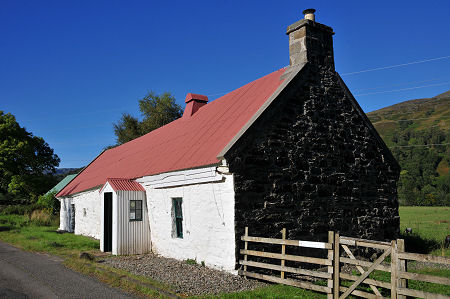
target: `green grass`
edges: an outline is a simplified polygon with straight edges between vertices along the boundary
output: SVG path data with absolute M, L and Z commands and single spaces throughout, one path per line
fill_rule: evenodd
M 56 226 L 37 226 L 30 222 L 26 216 L 20 215 L 0 215 L 0 240 L 12 244 L 25 250 L 39 252 L 45 252 L 61 256 L 77 254 L 82 251 L 94 251 L 99 249 L 99 241 L 91 238 L 67 233 L 63 234 L 59 234 L 56 232 L 57 228 Z
M 110 267 L 90 261 L 73 258 L 69 258 L 64 261 L 64 264 L 68 267 L 82 273 L 96 278 L 100 281 L 114 287 L 119 288 L 128 292 L 142 297 L 143 296 L 150 298 L 167 298 L 166 294 L 176 294 L 175 290 L 170 286 L 147 277 L 132 274 L 126 271 Z
M 447 235 L 450 235 L 450 207 L 415 207 L 403 206 L 399 208 L 400 220 L 400 229 L 402 233 L 407 226 L 413 229 L 413 235 L 418 236 L 424 242 L 429 241 L 430 246 L 434 246 L 436 248 L 431 248 L 431 254 L 450 256 L 450 248 L 444 249 L 444 241 Z M 406 251 L 411 251 L 408 247 Z M 404 237 L 409 237 L 405 235 Z
M 412 289 L 421 290 L 427 292 L 446 295 L 450 297 L 450 286 L 418 281 L 412 280 L 408 280 L 408 288 Z M 419 270 L 407 270 L 410 272 L 430 275 L 444 277 L 450 277 L 450 269 L 424 268 Z M 370 274 L 369 278 L 378 280 L 379 281 L 390 282 L 390 273 L 376 270 Z M 358 289 L 368 292 L 371 292 L 369 287 L 364 284 L 362 287 L 358 287 Z M 378 288 L 382 291 L 382 295 L 386 296 L 390 294 L 390 290 Z M 345 282 L 346 285 L 351 285 L 350 282 Z M 356 271 L 352 274 L 356 275 Z
M 289 286 L 285 285 L 270 285 L 270 286 L 259 288 L 255 290 L 239 292 L 237 293 L 228 293 L 216 295 L 204 296 L 198 296 L 188 297 L 190 298 L 213 299 L 213 298 L 228 299 L 260 298 L 299 298 L 326 298 L 326 294 L 323 294 L 311 291 Z

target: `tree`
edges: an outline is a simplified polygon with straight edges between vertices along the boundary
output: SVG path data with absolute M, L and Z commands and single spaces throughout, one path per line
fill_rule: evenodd
M 139 100 L 139 109 L 143 119 L 141 121 L 129 114 L 123 113 L 121 119 L 114 125 L 114 132 L 116 136 L 116 143 L 119 145 L 146 134 L 156 129 L 169 123 L 182 116 L 183 110 L 180 105 L 176 104 L 175 99 L 170 93 L 166 92 L 160 95 L 155 94 L 154 92 L 150 91 L 143 98 Z
M 117 138 L 117 144 L 122 144 L 129 141 L 134 139 L 142 135 L 141 132 L 140 123 L 138 119 L 134 117 L 129 114 L 124 113 L 118 123 L 113 125 L 114 127 L 114 132 Z
M 16 198 L 23 198 L 27 201 L 35 201 L 39 195 L 51 188 L 55 181 L 51 174 L 55 172 L 55 168 L 59 165 L 60 160 L 43 138 L 35 136 L 19 125 L 12 114 L 0 111 L 0 193 L 4 194 L 8 193 Z

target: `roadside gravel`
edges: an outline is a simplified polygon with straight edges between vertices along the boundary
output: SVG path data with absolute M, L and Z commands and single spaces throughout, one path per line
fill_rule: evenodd
M 174 286 L 177 293 L 189 295 L 196 295 L 213 294 L 235 292 L 253 289 L 267 285 L 265 283 L 248 279 L 221 271 L 215 270 L 196 264 L 189 264 L 185 261 L 180 261 L 173 259 L 161 257 L 153 254 L 147 254 L 143 255 L 123 256 L 107 258 L 104 263 L 116 268 L 125 270 L 137 275 L 141 275 L 146 276 L 158 281 Z

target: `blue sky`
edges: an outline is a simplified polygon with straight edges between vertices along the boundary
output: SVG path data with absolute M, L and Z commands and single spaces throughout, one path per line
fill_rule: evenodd
M 431 97 L 450 89 L 450 57 L 401 67 L 348 75 L 352 72 L 442 57 L 450 56 L 450 1 L 324 1 L 84 1 L 42 1 L 0 0 L 0 110 L 14 114 L 19 122 L 35 135 L 43 137 L 61 158 L 60 167 L 80 167 L 86 165 L 106 146 L 115 142 L 112 126 L 124 111 L 138 116 L 137 100 L 151 90 L 160 93 L 166 91 L 172 92 L 182 107 L 187 92 L 206 94 L 212 99 L 289 64 L 287 26 L 302 18 L 303 8 L 316 8 L 316 21 L 330 26 L 335 30 L 334 45 L 336 69 L 342 76 L 364 110 L 368 112 L 409 99 Z

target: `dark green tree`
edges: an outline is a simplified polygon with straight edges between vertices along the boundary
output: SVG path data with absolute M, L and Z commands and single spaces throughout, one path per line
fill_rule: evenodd
M 450 160 L 449 149 L 446 145 L 450 138 L 448 132 L 443 130 L 438 127 L 432 127 L 421 130 L 415 130 L 413 123 L 403 122 L 398 129 L 394 131 L 391 140 L 395 144 L 401 147 L 393 147 L 392 152 L 401 166 L 402 170 L 398 184 L 398 194 L 401 205 L 448 205 L 450 196 L 448 196 L 450 188 L 450 174 L 444 174 L 440 175 L 437 171 L 438 165 L 443 161 L 446 166 Z
M 175 102 L 175 98 L 168 92 L 158 95 L 150 91 L 143 98 L 139 100 L 139 109 L 143 120 L 141 121 L 129 114 L 123 114 L 121 118 L 114 126 L 114 132 L 116 136 L 116 143 L 119 145 L 146 134 L 181 117 L 183 113 L 182 107 Z
M 116 143 L 119 145 L 134 139 L 143 135 L 141 133 L 140 123 L 138 119 L 129 114 L 124 113 L 118 123 L 113 124 L 114 128 L 114 132 L 117 138 Z
M 60 160 L 43 138 L 35 136 L 19 125 L 15 118 L 12 114 L 0 111 L 0 192 L 4 195 L 9 193 L 9 197 L 3 196 L 1 198 L 11 198 L 20 199 L 26 202 L 34 202 L 40 194 L 44 193 L 54 185 L 55 181 L 52 175 L 59 164 Z

